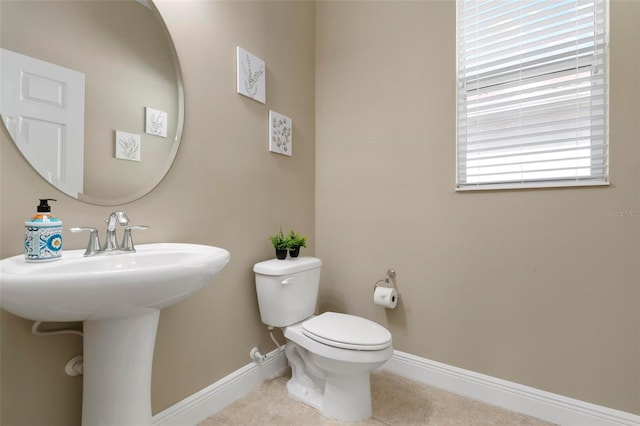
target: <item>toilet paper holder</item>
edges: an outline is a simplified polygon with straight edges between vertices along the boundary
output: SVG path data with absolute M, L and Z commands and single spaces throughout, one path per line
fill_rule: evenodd
M 392 269 L 388 269 L 384 278 L 377 281 L 374 285 L 374 293 L 376 288 L 381 287 L 389 287 L 394 288 L 397 292 L 396 280 L 395 282 L 396 276 L 396 272 Z M 397 296 L 399 299 L 400 295 L 398 292 Z

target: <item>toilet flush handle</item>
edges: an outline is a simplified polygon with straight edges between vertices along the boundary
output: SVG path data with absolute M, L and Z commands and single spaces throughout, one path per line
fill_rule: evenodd
M 281 281 L 282 286 L 283 285 L 287 285 L 293 282 L 294 281 L 294 277 L 288 277 Z

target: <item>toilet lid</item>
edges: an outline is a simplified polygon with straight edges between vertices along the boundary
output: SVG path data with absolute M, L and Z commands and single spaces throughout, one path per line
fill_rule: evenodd
M 302 325 L 303 334 L 312 339 L 324 344 L 340 348 L 359 350 L 379 350 L 387 348 L 391 345 L 391 334 L 387 329 L 376 323 L 367 319 L 351 315 L 331 312 L 327 312 L 306 321 Z

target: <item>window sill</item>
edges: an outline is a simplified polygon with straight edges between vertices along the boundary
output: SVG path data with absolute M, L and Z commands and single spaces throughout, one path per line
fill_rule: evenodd
M 456 192 L 482 191 L 505 190 L 515 190 L 538 189 L 560 188 L 581 187 L 597 187 L 608 186 L 611 184 L 607 181 L 552 181 L 547 182 L 536 182 L 516 183 L 494 184 L 479 184 L 475 185 L 471 184 L 460 186 L 455 189 Z

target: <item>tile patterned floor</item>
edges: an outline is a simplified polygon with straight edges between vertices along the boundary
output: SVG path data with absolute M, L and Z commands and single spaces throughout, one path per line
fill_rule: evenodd
M 535 418 L 511 412 L 409 380 L 384 371 L 376 371 L 371 375 L 373 410 L 373 417 L 356 425 L 421 426 L 489 426 L 506 425 L 529 426 L 547 426 L 551 424 Z M 201 423 L 198 426 L 261 426 L 265 425 L 308 426 L 354 425 L 354 424 L 329 419 L 314 409 L 289 397 L 286 390 L 286 382 L 290 376 L 290 371 L 286 371 L 284 375 L 274 378 Z

